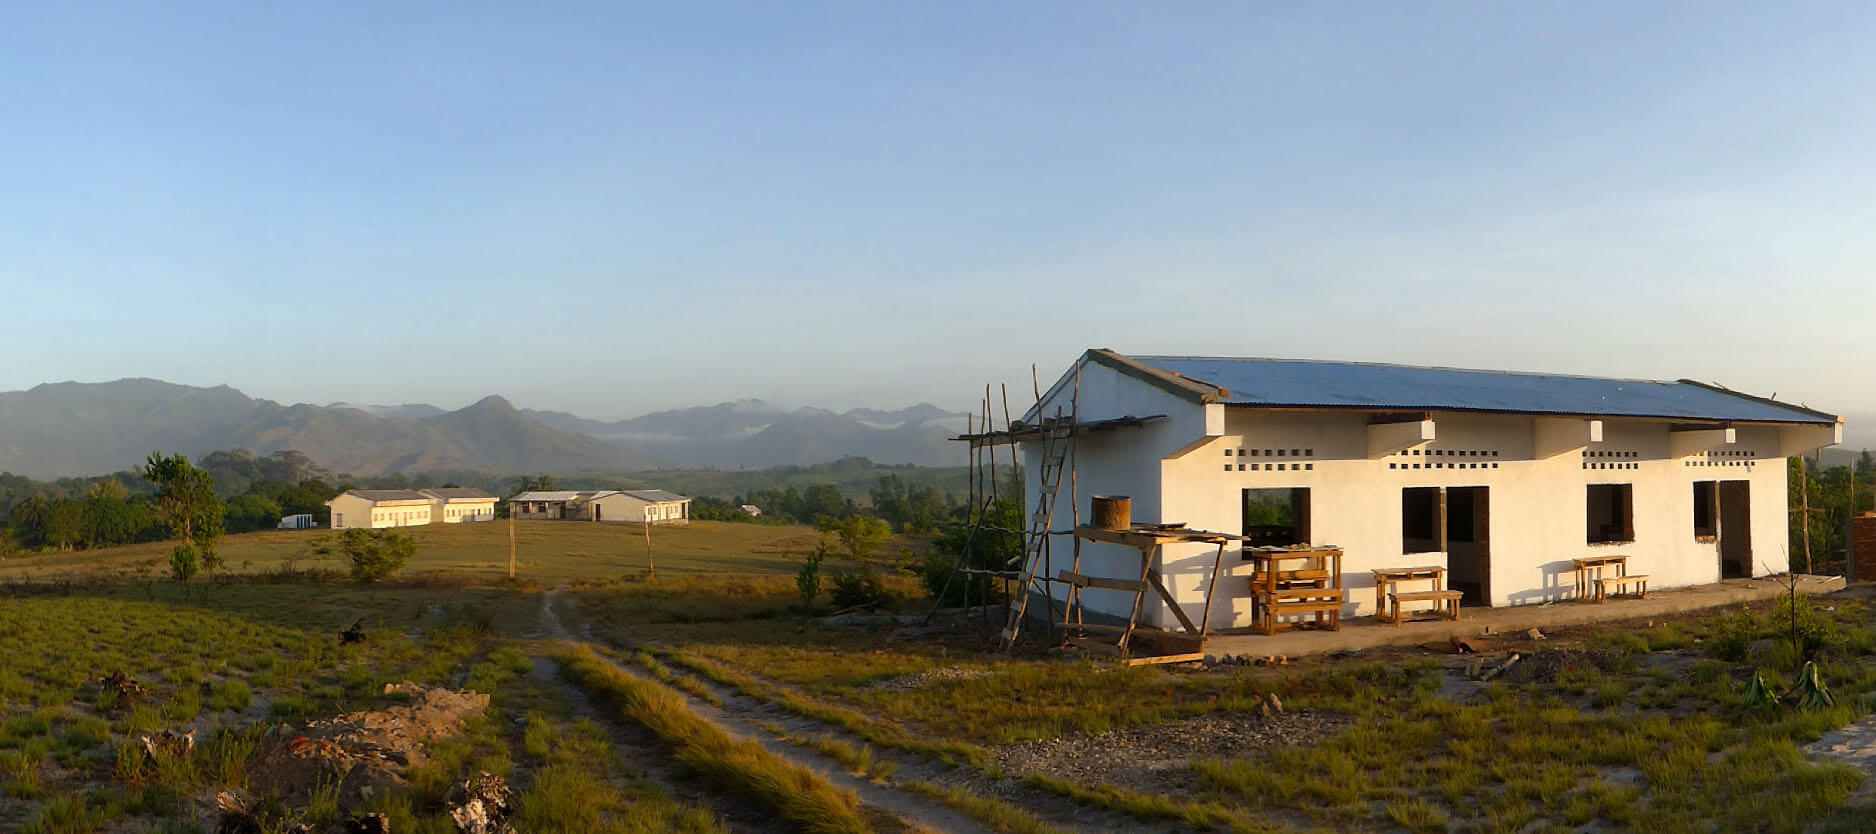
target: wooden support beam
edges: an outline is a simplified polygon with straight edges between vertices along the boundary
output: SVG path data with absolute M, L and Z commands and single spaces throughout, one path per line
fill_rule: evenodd
M 1183 611 L 1180 605 L 1166 587 L 1157 571 L 1148 570 L 1147 574 L 1149 582 L 1153 588 L 1162 598 L 1168 607 L 1188 633 L 1195 635 L 1200 631 Z
M 1133 580 L 1088 576 L 1067 570 L 1058 572 L 1058 581 L 1080 588 L 1089 587 L 1108 590 L 1131 592 L 1137 592 L 1145 589 L 1144 584 Z

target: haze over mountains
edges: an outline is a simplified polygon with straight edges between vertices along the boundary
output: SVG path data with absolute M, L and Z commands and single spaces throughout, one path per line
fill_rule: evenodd
M 896 411 L 857 409 L 843 414 L 812 408 L 786 410 L 753 400 L 662 412 L 610 423 L 559 412 L 518 409 L 503 397 L 491 396 L 454 412 L 429 405 L 281 404 L 248 396 L 228 386 L 202 388 L 146 379 L 126 379 L 107 383 L 47 383 L 25 391 L 0 393 L 0 471 L 42 478 L 102 474 L 135 466 L 153 449 L 199 455 L 213 450 L 243 448 L 259 454 L 295 448 L 332 471 L 362 476 L 460 469 L 541 472 L 584 470 L 629 471 L 666 467 L 763 468 L 788 464 L 806 465 L 858 454 L 888 464 L 962 465 L 962 452 L 944 439 L 963 429 L 963 416 L 924 404 Z

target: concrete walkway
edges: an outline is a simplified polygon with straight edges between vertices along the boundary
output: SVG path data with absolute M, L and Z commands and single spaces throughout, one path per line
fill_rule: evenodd
M 1781 576 L 1764 578 L 1724 580 L 1718 583 L 1650 592 L 1647 599 L 1615 599 L 1603 604 L 1568 601 L 1544 607 L 1535 605 L 1462 609 L 1460 621 L 1432 620 L 1392 625 L 1369 617 L 1345 618 L 1339 632 L 1300 627 L 1270 635 L 1234 633 L 1214 635 L 1205 644 L 1206 655 L 1248 655 L 1254 657 L 1281 655 L 1293 657 L 1319 653 L 1394 645 L 1413 645 L 1485 634 L 1488 629 L 1500 633 L 1657 616 L 1773 598 L 1787 591 Z M 1798 575 L 1797 591 L 1811 596 L 1845 588 L 1843 577 Z

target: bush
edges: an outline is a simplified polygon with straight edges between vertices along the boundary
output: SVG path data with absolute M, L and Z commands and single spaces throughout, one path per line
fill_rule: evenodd
M 935 553 L 928 556 L 920 568 L 920 577 L 930 597 L 941 607 L 961 606 L 969 602 L 981 604 L 990 599 L 991 585 L 987 576 L 970 574 L 959 574 L 953 580 L 953 575 L 959 563 L 955 556 Z
M 173 577 L 180 582 L 188 582 L 199 573 L 201 566 L 201 561 L 195 547 L 186 542 L 177 546 L 172 552 L 170 559 L 170 566 Z
M 322 556 L 340 556 L 348 562 L 352 580 L 366 583 L 378 581 L 400 570 L 416 553 L 415 540 L 407 534 L 392 530 L 353 528 L 315 541 L 312 550 Z
M 839 572 L 834 575 L 831 598 L 835 606 L 842 609 L 864 606 L 887 607 L 891 602 L 891 596 L 878 573 L 870 568 Z
M 810 554 L 805 559 L 796 576 L 797 589 L 805 605 L 812 607 L 822 591 L 821 574 L 821 566 L 827 554 L 827 547 L 823 542 Z
M 1706 641 L 1706 649 L 1716 659 L 1733 663 L 1744 662 L 1750 645 L 1756 638 L 1759 628 L 1751 611 L 1743 606 L 1735 613 L 1718 617 L 1713 620 Z

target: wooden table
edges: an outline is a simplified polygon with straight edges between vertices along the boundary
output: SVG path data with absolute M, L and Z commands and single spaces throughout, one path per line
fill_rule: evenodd
M 1254 628 L 1265 634 L 1273 634 L 1278 626 L 1275 617 L 1285 614 L 1315 614 L 1317 625 L 1338 631 L 1340 627 L 1340 609 L 1345 599 L 1341 574 L 1342 550 L 1335 546 L 1302 547 L 1245 547 L 1242 552 L 1245 559 L 1252 562 L 1254 567 L 1251 583 Z M 1294 567 L 1283 567 L 1287 563 L 1301 563 Z
M 1576 597 L 1579 601 L 1591 598 L 1596 577 L 1600 579 L 1602 568 L 1614 568 L 1616 576 L 1626 576 L 1627 555 L 1611 554 L 1572 559 L 1574 568 Z
M 1456 600 L 1445 600 L 1446 590 L 1444 579 L 1447 569 L 1441 566 L 1415 566 L 1378 569 L 1372 571 L 1376 585 L 1376 618 L 1397 623 L 1401 621 L 1397 604 L 1392 606 L 1388 605 L 1390 594 L 1395 593 L 1394 585 L 1405 582 L 1426 581 L 1432 585 L 1427 593 L 1416 593 L 1414 601 L 1431 601 L 1435 603 L 1435 613 L 1440 612 L 1450 601 L 1450 619 L 1458 619 Z

